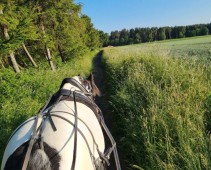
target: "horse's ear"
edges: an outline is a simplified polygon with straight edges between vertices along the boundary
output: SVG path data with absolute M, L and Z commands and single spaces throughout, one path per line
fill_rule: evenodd
M 87 79 L 90 83 L 92 87 L 92 92 L 95 97 L 97 95 L 100 96 L 100 91 L 96 85 L 94 81 L 94 78 L 93 73 L 90 73 L 89 77 Z
M 91 71 L 90 75 L 86 78 L 89 82 L 90 81 L 93 79 L 93 75 Z

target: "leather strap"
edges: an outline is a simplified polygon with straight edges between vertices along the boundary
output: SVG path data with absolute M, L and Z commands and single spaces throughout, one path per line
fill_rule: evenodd
M 77 144 L 77 136 L 78 122 L 78 115 L 76 103 L 75 94 L 77 93 L 73 92 L 74 106 L 75 113 L 74 114 L 75 119 L 74 128 L 75 128 L 74 141 L 73 156 L 71 170 L 74 170 L 75 168 L 76 158 Z
M 95 104 L 93 100 L 86 96 L 79 93 L 75 93 L 75 98 L 76 102 L 82 103 L 91 109 L 95 114 L 99 122 L 102 115 L 98 115 L 102 112 L 100 110 L 99 112 L 99 107 Z M 64 89 L 60 89 L 54 96 L 54 98 L 59 98 L 59 96 L 64 96 L 60 98 L 60 102 L 61 100 L 74 101 L 74 99 L 73 92 L 70 90 Z
M 22 168 L 22 170 L 26 170 L 28 165 L 29 159 L 31 154 L 32 148 L 36 139 L 37 134 L 36 131 L 38 122 L 38 118 L 40 117 L 37 116 L 34 124 L 32 136 L 30 140 L 29 144 L 25 157 L 24 162 Z
M 50 101 L 52 97 L 51 95 L 49 99 L 48 100 L 48 101 L 44 107 L 42 108 L 37 116 L 33 127 L 32 136 L 29 142 L 29 144 L 25 157 L 24 162 L 22 168 L 22 170 L 26 170 L 28 165 L 28 164 L 31 154 L 32 149 L 37 136 L 37 132 L 36 131 L 38 123 L 38 121 L 39 117 L 43 117 L 41 115 L 46 108 Z

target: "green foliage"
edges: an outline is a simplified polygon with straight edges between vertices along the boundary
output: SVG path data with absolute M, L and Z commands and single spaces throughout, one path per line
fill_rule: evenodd
M 159 34 L 158 39 L 159 40 L 165 40 L 166 39 L 165 30 L 166 29 L 160 28 L 158 31 L 158 36 Z
M 6 28 L 10 38 L 4 38 L 3 29 L 0 29 L 0 57 L 6 57 L 10 52 L 14 52 L 19 64 L 23 67 L 28 66 L 28 61 L 22 56 L 26 56 L 21 44 L 24 43 L 28 48 L 32 57 L 35 56 L 35 60 L 42 63 L 46 55 L 46 47 L 48 47 L 52 55 L 55 62 L 59 56 L 63 62 L 70 60 L 75 57 L 78 57 L 85 54 L 90 50 L 94 50 L 102 46 L 99 37 L 99 33 L 94 27 L 89 17 L 81 14 L 81 5 L 68 0 L 52 1 L 43 1 L 37 0 L 33 1 L 14 0 L 4 1 L 0 2 L 0 11 L 2 8 L 2 14 L 0 14 L 0 25 L 2 28 Z
M 170 57 L 169 54 L 161 53 L 164 48 L 150 52 L 155 46 L 152 49 L 148 43 L 145 50 L 140 46 L 127 46 L 119 48 L 106 48 L 103 53 L 107 79 L 106 87 L 107 97 L 111 113 L 109 114 L 113 119 L 113 127 L 117 140 L 117 145 L 124 160 L 124 164 L 129 168 L 140 169 L 185 169 L 189 170 L 208 169 L 211 167 L 210 132 L 210 98 L 211 90 L 210 86 L 211 78 L 210 76 L 211 68 L 205 59 L 190 57 L 185 58 L 179 57 Z M 165 43 L 159 45 L 163 47 Z
M 91 24 L 91 19 L 87 16 L 86 15 L 82 15 L 82 17 L 81 17 L 85 25 L 85 33 L 86 37 L 85 38 L 85 42 L 87 46 L 88 47 L 92 50 L 96 48 L 97 47 L 101 46 L 99 37 L 99 33 L 98 31 L 94 29 L 92 22 Z
M 204 25 L 201 29 L 201 35 L 208 35 L 209 33 L 209 29 L 205 26 Z
M 22 45 L 22 43 L 28 40 L 35 40 L 38 38 L 37 31 L 32 21 L 32 19 L 33 11 L 32 11 L 25 6 L 19 6 L 14 2 L 16 1 L 10 1 L 5 4 L 1 4 L 5 6 L 4 7 L 3 14 L 0 14 L 0 24 L 8 29 L 9 37 L 9 39 L 3 38 L 3 34 L 0 38 L 1 39 L 0 46 L 0 51 L 3 55 L 7 54 L 11 51 L 19 50 Z
M 99 31 L 100 40 L 103 47 L 104 47 L 108 45 L 109 39 L 108 33 L 104 33 L 103 31 Z
M 109 41 L 105 43 L 107 46 L 111 45 L 115 46 L 119 46 L 131 44 L 136 44 L 144 42 L 158 41 L 161 40 L 172 39 L 190 37 L 207 35 L 211 33 L 211 24 L 195 24 L 197 25 L 183 26 L 168 27 L 164 27 L 156 28 L 158 27 L 146 28 L 138 28 L 127 30 L 128 29 L 123 29 L 120 31 L 112 31 L 108 37 Z M 104 37 L 102 40 L 103 41 Z

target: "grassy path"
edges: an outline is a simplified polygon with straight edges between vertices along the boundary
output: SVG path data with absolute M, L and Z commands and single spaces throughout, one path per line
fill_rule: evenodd
M 99 52 L 97 56 L 94 58 L 93 63 L 93 71 L 95 82 L 97 86 L 101 92 L 101 96 L 100 97 L 96 97 L 96 103 L 99 107 L 103 113 L 103 117 L 104 115 L 105 122 L 112 134 L 112 124 L 116 122 L 112 122 L 112 118 L 109 111 L 108 102 L 106 99 L 106 95 L 105 86 L 106 82 L 105 75 L 103 67 L 104 67 L 102 61 L 102 52 L 103 51 Z M 114 157 L 112 156 L 110 160 L 111 160 L 111 165 L 109 166 L 109 170 L 116 170 L 115 162 L 114 161 Z M 106 144 L 106 148 L 110 147 L 111 146 L 109 141 L 107 139 Z M 121 159 L 121 155 L 118 156 L 120 156 L 120 160 Z M 114 138 L 115 140 L 115 136 L 113 136 Z M 124 167 L 121 168 L 124 169 Z M 118 143 L 117 146 L 118 148 Z M 123 166 L 122 163 L 121 165 Z M 119 161 L 121 162 L 121 160 Z

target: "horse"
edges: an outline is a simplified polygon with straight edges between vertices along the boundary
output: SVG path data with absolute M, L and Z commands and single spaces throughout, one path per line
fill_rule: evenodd
M 64 78 L 58 91 L 53 95 L 49 99 L 36 116 L 30 118 L 21 124 L 13 133 L 10 138 L 5 150 L 0 170 L 71 170 L 104 170 L 108 168 L 110 156 L 113 151 L 117 169 L 121 169 L 115 142 L 104 122 L 101 110 L 99 108 L 95 103 L 94 98 L 100 95 L 100 91 L 95 84 L 93 75 L 92 74 L 86 79 L 80 76 L 75 76 L 71 78 Z M 111 147 L 106 150 L 105 145 L 105 138 L 106 134 L 110 138 Z

